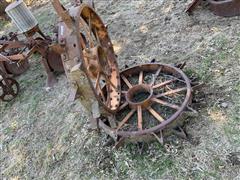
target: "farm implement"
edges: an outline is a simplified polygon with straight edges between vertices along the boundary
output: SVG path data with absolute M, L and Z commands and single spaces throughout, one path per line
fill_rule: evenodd
M 60 71 L 64 70 L 72 88 L 70 95 L 72 100 L 78 99 L 84 107 L 90 118 L 91 125 L 96 129 L 101 129 L 109 135 L 117 147 L 127 142 L 140 142 L 155 139 L 162 143 L 165 136 L 170 133 L 176 134 L 182 137 L 186 138 L 186 134 L 182 128 L 183 121 L 180 120 L 184 113 L 195 111 L 189 107 L 192 102 L 192 92 L 193 90 L 191 82 L 182 70 L 185 64 L 177 66 L 155 63 L 141 64 L 124 70 L 120 72 L 113 46 L 106 27 L 101 19 L 94 9 L 94 4 L 91 0 L 87 5 L 81 1 L 72 1 L 72 5 L 68 10 L 57 0 L 51 0 L 52 4 L 60 19 L 58 24 L 56 33 L 57 39 L 55 43 L 41 32 L 35 19 L 31 13 L 26 7 L 22 1 L 18 1 L 12 4 L 7 8 L 6 12 L 25 36 L 26 40 L 20 40 L 16 34 L 11 34 L 11 36 L 0 41 L 2 46 L 0 60 L 5 68 L 5 74 L 13 71 L 5 64 L 11 65 L 17 62 L 17 67 L 23 66 L 24 71 L 28 65 L 28 59 L 34 52 L 39 52 L 48 78 L 47 85 L 51 86 L 55 83 L 54 71 Z M 10 80 L 8 84 L 13 84 Z M 36 37 L 36 34 L 41 35 Z
M 45 69 L 47 76 L 47 86 L 51 88 L 56 81 L 54 74 L 55 71 L 60 72 L 64 71 L 61 60 L 61 56 L 52 48 L 53 44 L 53 40 L 49 37 L 45 35 L 40 29 L 37 21 L 31 13 L 27 8 L 23 1 L 16 1 L 8 6 L 5 11 L 20 31 L 20 34 L 14 33 L 13 32 L 9 33 L 9 36 L 3 36 L 0 41 L 0 65 L 2 69 L 6 74 L 19 75 L 26 71 L 29 67 L 29 63 L 28 61 L 29 57 L 35 53 L 38 53 L 42 56 L 41 61 Z M 24 39 L 23 37 L 22 40 L 18 40 L 20 35 L 24 35 Z
M 73 99 L 77 98 L 85 108 L 90 118 L 91 124 L 107 133 L 114 141 L 116 146 L 119 146 L 126 142 L 132 142 L 147 141 L 151 139 L 156 139 L 163 143 L 163 136 L 171 131 L 183 137 L 187 136 L 181 127 L 181 123 L 178 118 L 187 111 L 191 111 L 189 107 L 192 99 L 192 91 L 191 82 L 181 69 L 171 65 L 161 64 L 156 63 L 142 64 L 126 69 L 121 72 L 118 67 L 116 56 L 113 49 L 113 46 L 104 23 L 92 7 L 83 3 L 77 4 L 76 2 L 70 9 L 66 9 L 58 0 L 52 0 L 52 3 L 58 15 L 62 20 L 58 26 L 58 44 L 66 74 L 73 88 L 71 96 Z

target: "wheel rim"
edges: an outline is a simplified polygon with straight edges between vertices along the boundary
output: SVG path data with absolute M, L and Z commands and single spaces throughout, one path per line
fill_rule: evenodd
M 111 41 L 108 35 L 107 30 L 99 16 L 95 12 L 92 8 L 87 5 L 83 4 L 81 8 L 80 18 L 76 21 L 79 22 L 81 31 L 80 32 L 80 42 L 83 49 L 84 61 L 83 60 L 84 69 L 85 73 L 86 73 L 92 88 L 97 99 L 104 108 L 106 110 L 111 113 L 116 112 L 120 104 L 121 91 L 120 87 L 120 79 L 117 62 Z M 102 90 L 103 86 L 105 88 L 104 93 Z
M 121 72 L 122 86 L 122 98 L 120 107 L 118 112 L 116 113 L 117 127 L 111 129 L 118 135 L 122 137 L 137 136 L 158 132 L 177 119 L 185 109 L 191 100 L 191 89 L 190 82 L 186 75 L 181 70 L 169 65 L 159 64 L 143 64 L 145 65 L 136 66 L 128 69 Z
M 17 81 L 11 78 L 7 78 L 1 81 L 0 82 L 0 99 L 5 102 L 8 102 L 14 99 L 18 95 L 19 91 L 19 85 Z

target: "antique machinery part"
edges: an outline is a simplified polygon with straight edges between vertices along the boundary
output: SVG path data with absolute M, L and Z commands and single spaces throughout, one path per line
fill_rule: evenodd
M 53 72 L 55 71 L 62 72 L 63 72 L 63 67 L 60 54 L 57 52 L 51 49 L 49 46 L 50 45 L 52 41 L 49 39 L 45 39 L 37 38 L 32 40 L 33 44 L 33 45 L 30 51 L 28 52 L 31 53 L 31 54 L 36 52 L 40 53 L 41 57 L 42 57 L 41 61 L 44 67 L 45 71 L 47 75 L 47 84 L 46 82 L 47 87 L 53 87 L 53 86 L 57 81 L 55 76 Z
M 51 71 L 63 73 L 61 72 L 64 72 L 64 69 L 63 64 L 61 59 L 61 55 L 55 51 L 50 48 L 49 48 L 47 52 L 46 58 L 47 60 L 47 62 L 51 69 Z
M 38 46 L 37 51 L 38 52 L 42 55 L 43 59 L 44 57 L 47 61 L 47 65 L 51 71 L 52 72 L 64 72 L 63 62 L 62 64 L 62 62 L 60 53 L 52 48 L 55 45 L 52 45 L 52 40 L 50 39 L 44 39 L 40 37 L 36 37 L 38 38 L 34 38 L 33 42 L 33 46 L 35 46 L 37 42 Z M 39 51 L 41 50 L 39 49 L 45 49 L 43 50 Z
M 0 69 L 0 99 L 5 102 L 8 102 L 12 100 L 16 97 L 19 92 L 20 88 L 18 82 L 12 78 L 7 77 L 5 73 L 1 70 L 1 67 Z
M 30 38 L 26 40 L 28 41 L 13 41 L 15 42 L 9 41 L 5 42 L 6 48 L 5 46 L 5 50 L 14 46 L 14 48 L 23 48 L 23 50 L 27 49 L 29 50 L 23 51 L 19 51 L 21 52 L 11 55 L 6 55 L 2 52 L 1 51 L 0 58 L 0 62 L 17 63 L 17 64 L 24 63 L 33 53 L 37 52 L 41 54 L 42 58 L 42 63 L 44 66 L 45 70 L 47 74 L 47 85 L 48 87 L 52 87 L 56 81 L 53 71 L 58 71 L 62 72 L 63 70 L 62 62 L 59 53 L 55 51 L 50 47 L 51 41 L 51 40 L 39 38 Z
M 18 38 L 16 33 L 11 32 L 10 34 L 9 32 L 9 37 L 7 36 L 0 38 L 0 46 L 1 44 L 0 51 L 1 55 L 6 56 L 17 54 L 24 51 L 25 49 L 25 45 L 20 43 L 18 43 Z M 6 61 L 0 62 L 0 65 L 2 69 L 6 74 L 19 75 L 25 72 L 29 67 L 29 62 L 27 58 L 26 60 L 19 63 L 16 61 Z
M 101 128 L 117 142 L 121 143 L 126 140 L 135 140 L 139 141 L 149 136 L 160 139 L 158 133 L 162 134 L 164 130 L 173 125 L 191 102 L 191 93 L 192 89 L 188 77 L 179 69 L 172 66 L 161 64 L 146 64 L 127 69 L 119 75 L 116 59 L 110 39 L 107 32 L 106 28 L 99 17 L 90 6 L 83 4 L 79 6 L 72 7 L 67 11 L 58 0 L 52 0 L 53 5 L 58 15 L 61 17 L 62 21 L 59 25 L 59 29 L 58 38 L 60 47 L 54 47 L 63 53 L 61 54 L 66 74 L 81 102 L 93 118 L 98 118 L 96 126 Z M 100 119 L 101 114 L 106 119 Z M 120 84 L 124 85 L 123 86 L 120 92 Z M 148 118 L 145 120 L 146 114 Z
M 5 68 L 7 73 L 9 74 L 16 75 L 20 75 L 24 73 L 29 67 L 29 63 L 28 59 L 27 59 L 23 61 L 18 63 L 19 62 L 6 62 L 8 61 L 3 62 Z
M 39 33 L 44 39 L 47 39 L 47 37 L 43 34 L 38 25 L 38 22 L 31 12 L 27 7 L 23 0 L 18 0 L 10 4 L 9 5 L 5 10 L 7 14 L 20 31 L 20 32 L 25 34 L 28 37 L 32 37 L 35 33 Z
M 212 10 L 215 15 L 226 17 L 239 16 L 240 14 L 240 1 L 238 0 L 207 0 L 210 5 L 210 9 Z M 186 11 L 187 13 L 191 13 L 195 8 L 202 0 L 194 0 L 189 6 Z
M 100 105 L 102 107 L 108 112 L 112 113 L 116 112 L 119 106 L 121 94 L 120 85 L 120 79 L 118 67 L 112 44 L 108 34 L 107 30 L 99 16 L 96 13 L 91 7 L 85 4 L 81 4 L 81 6 L 73 7 L 67 11 L 58 0 L 53 0 L 53 4 L 58 14 L 64 22 L 59 24 L 59 44 L 66 50 L 62 55 L 65 71 L 72 84 L 77 84 L 71 77 L 72 68 L 80 64 L 81 70 L 85 73 L 91 87 L 90 91 L 92 91 Z M 74 90 L 81 96 L 84 94 L 78 90 Z M 102 91 L 102 87 L 106 88 L 105 95 Z M 80 87 L 80 84 L 76 86 L 75 87 Z
M 190 82 L 186 75 L 179 69 L 173 66 L 161 64 L 145 64 L 137 66 L 125 70 L 121 73 L 122 85 L 122 95 L 121 104 L 119 110 L 115 115 L 115 120 L 99 120 L 99 126 L 118 142 L 118 140 L 137 141 L 142 141 L 144 138 L 155 135 L 160 134 L 178 119 L 191 102 L 191 87 Z
M 21 33 L 25 33 L 31 30 L 37 26 L 38 26 L 38 23 L 34 16 L 33 16 L 31 12 L 27 7 L 23 0 L 19 0 L 10 4 L 5 10 L 8 15 L 21 32 Z
M 47 86 L 52 87 L 56 81 L 56 77 L 52 72 L 57 71 L 63 72 L 63 65 L 62 65 L 60 53 L 51 49 L 52 41 L 50 37 L 44 35 L 44 33 L 39 29 L 37 20 L 35 18 L 22 0 L 20 0 L 10 4 L 6 9 L 7 14 L 9 15 L 12 20 L 16 25 L 22 34 L 23 33 L 27 38 L 26 42 L 15 41 L 17 42 L 7 42 L 8 46 L 15 46 L 15 47 L 24 45 L 29 51 L 25 54 L 23 52 L 15 54 L 16 56 L 7 56 L 5 59 L 7 58 L 11 60 L 18 61 L 23 61 L 32 54 L 36 52 L 40 53 L 42 57 L 42 63 L 47 73 Z M 37 33 L 41 37 L 34 37 Z M 16 60 L 17 55 L 21 57 Z

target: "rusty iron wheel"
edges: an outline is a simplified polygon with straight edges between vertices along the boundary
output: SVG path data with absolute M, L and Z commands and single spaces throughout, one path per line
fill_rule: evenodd
M 105 130 L 114 134 L 119 138 L 135 137 L 140 136 L 148 135 L 152 133 L 158 133 L 165 128 L 179 117 L 191 102 L 191 93 L 192 91 L 189 79 L 181 70 L 173 66 L 162 64 L 145 64 L 137 66 L 125 70 L 121 72 L 122 92 L 121 104 L 119 110 L 115 116 L 116 125 L 115 127 L 108 125 L 112 123 L 100 121 L 100 126 Z
M 118 67 L 113 47 L 106 28 L 100 17 L 97 14 L 91 7 L 83 3 L 81 6 L 80 17 L 76 20 L 79 22 L 80 36 L 80 42 L 83 49 L 83 54 L 84 58 L 83 65 L 84 63 L 85 73 L 86 73 L 92 88 L 97 99 L 104 108 L 106 110 L 111 113 L 116 112 L 119 107 L 120 103 L 121 92 L 120 79 Z M 104 86 L 105 91 L 101 90 Z
M 7 79 L 2 79 L 0 82 L 0 99 L 5 102 L 9 102 L 13 100 L 18 94 L 20 89 L 19 85 L 17 81 L 11 78 L 5 78 Z

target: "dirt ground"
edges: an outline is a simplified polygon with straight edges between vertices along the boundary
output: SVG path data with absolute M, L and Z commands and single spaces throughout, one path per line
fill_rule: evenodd
M 17 78 L 21 86 L 21 92 L 15 100 L 9 103 L 0 102 L 0 164 L 1 179 L 236 179 L 240 179 L 240 44 L 239 37 L 240 17 L 226 18 L 214 16 L 206 6 L 201 6 L 195 11 L 193 16 L 186 15 L 184 11 L 189 1 L 161 0 L 96 0 L 96 10 L 107 25 L 118 56 L 118 62 L 121 69 L 127 66 L 149 62 L 154 59 L 158 62 L 171 64 L 187 61 L 186 74 L 197 76 L 200 81 L 205 83 L 204 87 L 196 94 L 198 105 L 194 107 L 199 113 L 197 117 L 189 119 L 186 129 L 189 136 L 188 141 L 174 137 L 163 146 L 156 142 L 144 144 L 141 154 L 137 145 L 129 144 L 118 150 L 108 147 L 102 147 L 106 140 L 106 134 L 86 130 L 88 119 L 79 102 L 68 102 L 69 86 L 65 75 L 59 75 L 57 85 L 49 93 L 44 89 L 45 79 L 43 68 L 39 62 L 39 56 L 34 56 L 31 60 L 31 68 L 24 74 Z M 50 4 L 50 2 L 40 8 L 34 8 L 34 13 L 39 21 L 40 26 L 44 32 L 50 35 L 57 18 Z M 0 34 L 4 33 L 4 30 L 14 29 L 10 23 L 1 22 Z

